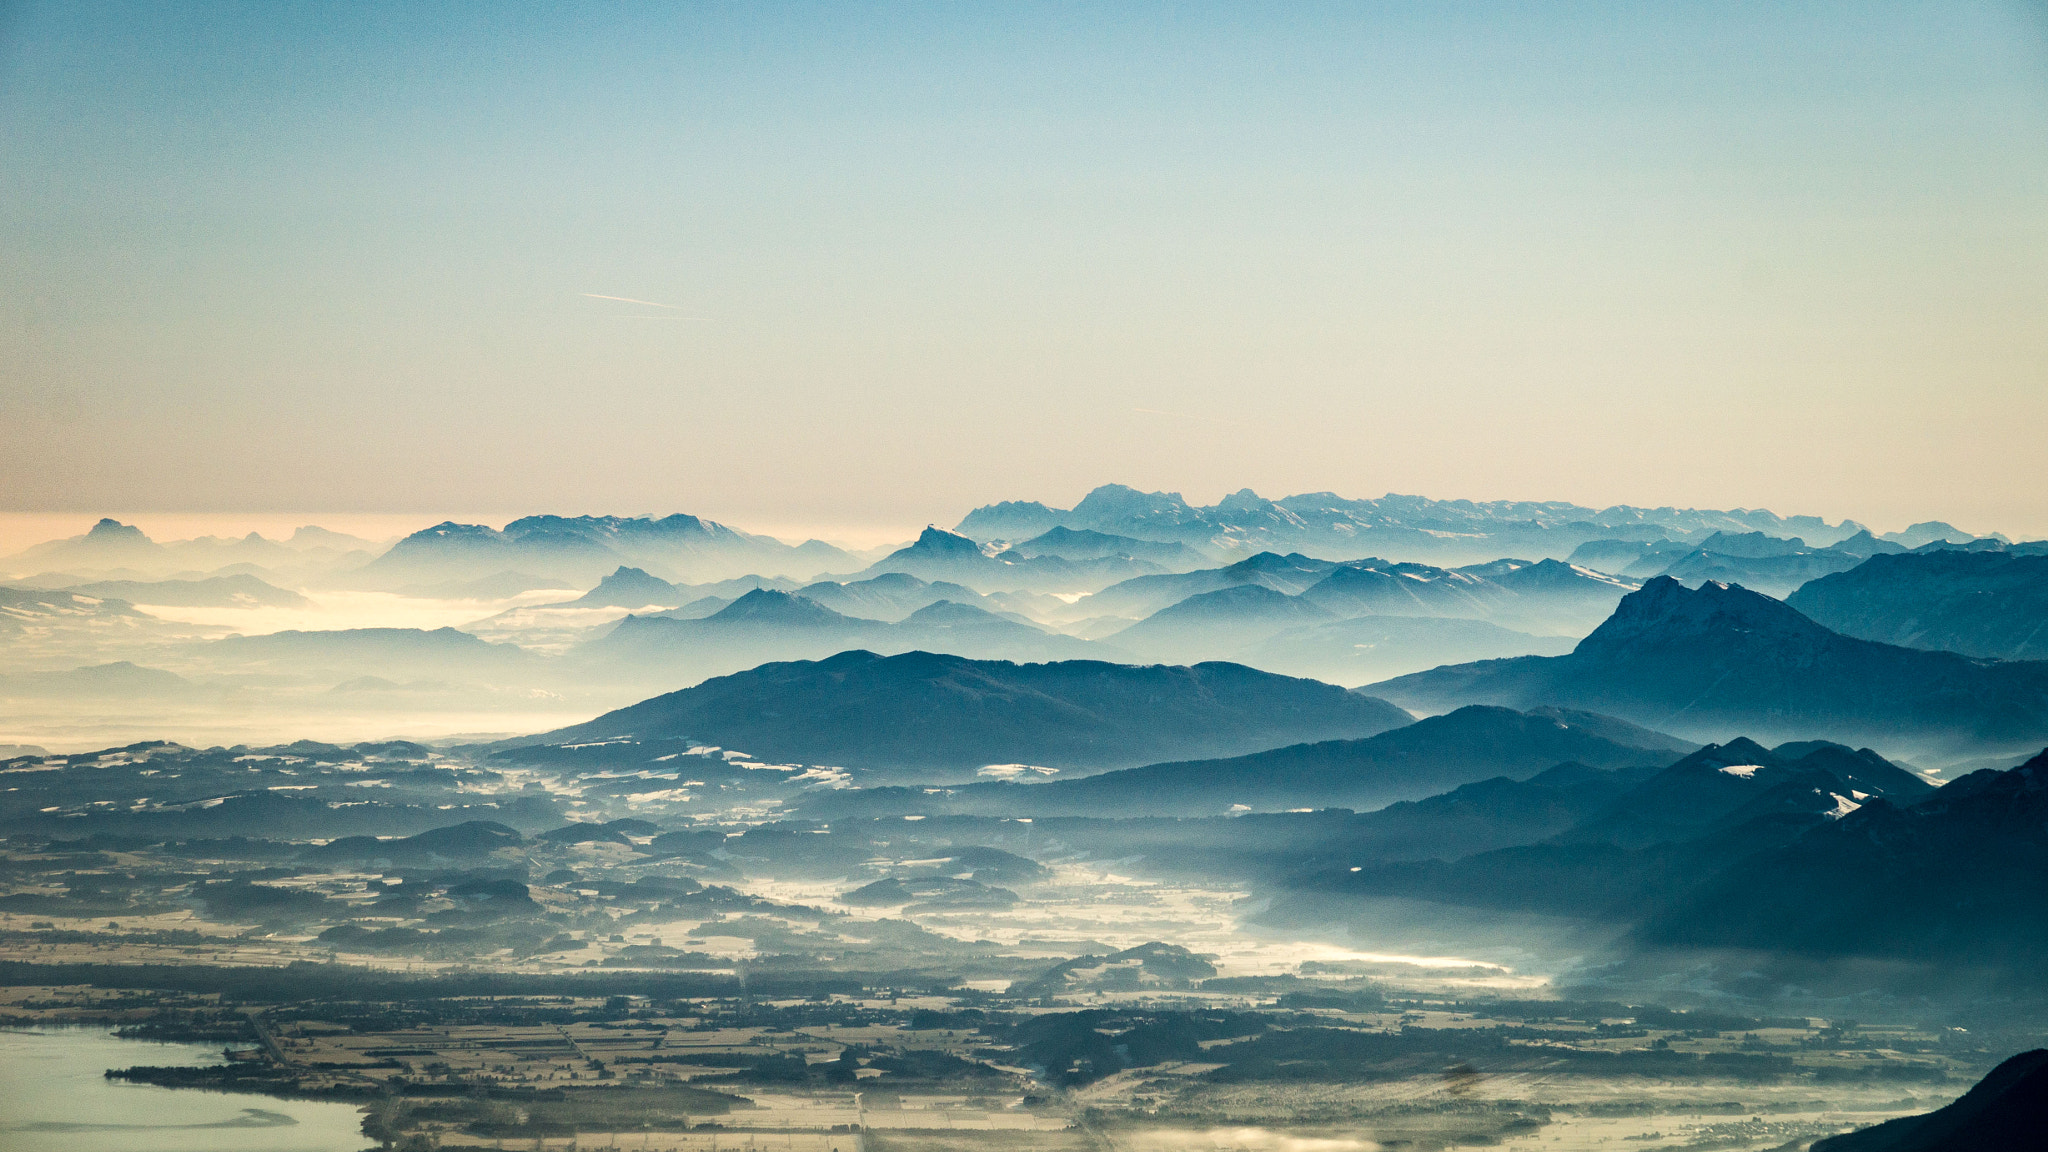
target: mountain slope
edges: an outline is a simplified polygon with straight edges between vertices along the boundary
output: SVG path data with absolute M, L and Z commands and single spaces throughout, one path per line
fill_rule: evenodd
M 1370 690 L 1413 709 L 1433 712 L 1472 702 L 1518 707 L 1555 704 L 1605 713 L 1683 735 L 1709 737 L 1732 728 L 1777 738 L 1825 738 L 1860 744 L 2017 746 L 2048 739 L 2048 663 L 1987 661 L 1878 644 L 1833 633 L 1782 603 L 1738 587 L 1710 583 L 1691 591 L 1674 579 L 1661 576 L 1623 599 L 1611 618 L 1566 656 L 1520 658 L 1451 666 L 1380 682 Z
M 269 584 L 251 575 L 241 574 L 192 580 L 137 581 L 111 580 L 71 586 L 65 590 L 81 595 L 125 601 L 140 605 L 218 607 L 306 607 L 311 604 L 304 596 Z
M 1203 554 L 1179 542 L 1162 542 L 1097 532 L 1092 530 L 1055 527 L 1009 547 L 1008 552 L 1025 557 L 1050 555 L 1072 560 L 1124 557 L 1148 561 L 1173 570 L 1190 570 L 1213 562 Z
M 1302 555 L 1264 552 L 1229 566 L 1127 580 L 1077 602 L 1074 610 L 1085 615 L 1152 617 L 1190 598 L 1250 585 L 1300 599 L 1333 619 L 1372 615 L 1484 619 L 1511 629 L 1579 635 L 1596 626 L 1637 583 L 1557 561 L 1498 560 L 1455 570 L 1372 558 L 1334 563 Z M 1215 642 L 1248 642 L 1257 637 L 1229 636 Z M 1279 603 L 1248 593 L 1246 603 Z
M 1786 745 L 1773 752 L 1742 737 L 1720 746 L 1708 746 L 1643 779 L 1577 823 L 1547 838 L 1451 860 L 1419 858 L 1302 878 L 1302 884 L 1346 893 L 1397 897 L 1473 907 L 1533 911 L 1624 923 L 1637 922 L 1683 903 L 1693 891 L 1734 867 L 1762 858 L 1853 815 L 1856 804 L 1843 798 L 1861 795 L 1866 805 L 1888 802 L 1861 790 L 1896 784 L 1895 799 L 1909 803 L 1929 795 L 1927 784 L 1867 752 L 1857 753 L 1835 746 Z M 1735 891 L 1734 900 L 1755 900 L 1762 884 L 1773 893 L 1805 884 L 1799 871 L 1749 877 L 1747 892 Z
M 890 655 L 925 649 L 973 658 L 1017 660 L 1076 659 L 1122 659 L 1123 650 L 1064 635 L 972 605 L 934 600 L 894 623 L 845 615 L 812 600 L 807 594 L 758 589 L 701 616 L 690 607 L 651 615 L 625 617 L 611 632 L 576 649 L 574 657 L 588 668 L 691 679 L 733 673 L 772 661 L 817 660 L 857 647 Z M 907 601 L 944 586 L 901 577 L 919 587 L 899 590 Z M 891 579 L 882 577 L 852 585 L 816 584 L 811 589 L 857 589 Z M 857 599 L 872 602 L 885 599 L 888 592 L 863 591 Z
M 2021 660 L 2048 659 L 2048 555 L 2018 555 L 2003 551 L 1939 550 L 1873 557 L 1853 569 L 1813 580 L 1792 593 L 1787 603 L 1826 627 L 1850 636 L 1913 648 L 1946 650 L 1973 656 Z
M 1935 1112 L 1895 1119 L 1872 1127 L 1817 1141 L 1810 1152 L 1987 1152 L 2040 1147 L 2048 1125 L 2048 1049 L 2035 1049 L 2005 1060 L 1960 1098 Z
M 1531 635 L 1477 619 L 1372 615 L 1285 629 L 1229 654 L 1233 660 L 1266 670 L 1348 685 L 1363 684 L 1444 664 L 1525 655 L 1562 655 L 1575 643 L 1569 638 Z
M 1717 827 L 1772 813 L 1799 812 L 1816 815 L 1853 808 L 1869 796 L 1884 795 L 1908 804 L 1933 792 L 1933 786 L 1866 749 L 1858 752 L 1828 744 L 1795 758 L 1778 754 L 1742 737 L 1723 745 L 1708 745 L 1651 777 L 1606 810 L 1559 837 L 1562 843 L 1607 843 L 1629 848 L 1694 839 Z
M 950 601 L 957 604 L 975 604 L 984 598 L 978 593 L 962 585 L 944 581 L 927 581 L 906 573 L 886 573 L 865 580 L 849 582 L 820 581 L 797 589 L 797 594 L 846 615 L 884 621 L 900 620 L 922 608 L 941 601 Z
M 1006 815 L 1198 816 L 1222 814 L 1237 808 L 1259 811 L 1335 807 L 1369 810 L 1404 800 L 1417 800 L 1496 776 L 1519 781 L 1567 761 L 1598 768 L 1655 766 L 1683 753 L 1686 746 L 1641 729 L 1630 744 L 1609 738 L 1630 729 L 1601 717 L 1582 727 L 1574 714 L 1556 711 L 1521 713 L 1502 708 L 1472 707 L 1365 738 L 1298 744 L 1225 759 L 1158 763 L 1076 780 L 1025 786 L 980 786 L 952 808 Z
M 584 595 L 561 606 L 583 608 L 616 607 L 622 608 L 675 607 L 685 602 L 685 598 L 674 584 L 634 567 L 621 565 Z
M 2048 867 L 2048 752 L 2015 769 L 1972 773 L 1911 804 L 1874 798 L 1783 848 L 1743 861 L 1641 926 L 1637 936 L 1651 944 L 1769 949 L 1814 954 L 2037 964 L 2048 957 L 2048 904 L 2039 899 Z
M 1150 616 L 1190 597 L 1245 585 L 1256 585 L 1287 595 L 1300 595 L 1339 567 L 1336 563 L 1300 555 L 1263 552 L 1227 566 L 1181 573 L 1140 576 L 1115 584 L 1081 600 L 1078 607 L 1090 614 L 1135 617 Z
M 1172 662 L 1226 655 L 1284 629 L 1329 621 L 1333 614 L 1306 599 L 1285 594 L 1260 584 L 1243 584 L 1185 598 L 1106 638 L 1112 643 L 1146 658 Z
M 1120 554 L 1071 560 L 1049 552 L 1034 554 L 1010 551 L 988 556 L 973 539 L 928 526 L 915 542 L 876 562 L 860 574 L 867 577 L 903 572 L 928 581 L 950 581 L 983 592 L 1027 590 L 1056 592 L 1091 591 L 1137 575 L 1162 571 L 1162 565 Z
M 53 568 L 91 570 L 126 568 L 154 570 L 167 566 L 173 559 L 164 546 L 152 540 L 137 528 L 104 517 L 82 536 L 39 544 L 5 559 L 10 569 L 24 574 Z
M 1074 770 L 1100 770 L 1187 754 L 1231 754 L 1298 740 L 1366 736 L 1409 722 L 1406 714 L 1383 702 L 1317 682 L 1281 677 L 1230 664 L 1137 667 L 1089 661 L 1019 664 L 916 652 L 887 657 L 851 650 L 825 660 L 770 664 L 656 698 L 520 744 L 585 742 L 623 737 L 693 739 L 779 760 L 884 770 L 965 774 L 991 763 L 1032 763 Z

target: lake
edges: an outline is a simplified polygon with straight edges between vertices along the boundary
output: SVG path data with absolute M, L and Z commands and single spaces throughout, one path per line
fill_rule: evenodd
M 10 1152 L 358 1152 L 374 1143 L 361 1134 L 359 1109 L 351 1104 L 280 1100 L 259 1095 L 172 1089 L 107 1080 L 106 1069 L 139 1065 L 208 1065 L 222 1062 L 219 1044 L 168 1044 L 119 1039 L 106 1030 L 82 1028 L 0 1032 L 0 1148 Z

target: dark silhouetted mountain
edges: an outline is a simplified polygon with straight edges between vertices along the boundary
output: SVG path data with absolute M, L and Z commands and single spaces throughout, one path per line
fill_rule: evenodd
M 446 522 L 410 535 L 354 574 L 364 586 L 396 586 L 430 580 L 469 579 L 509 568 L 589 583 L 625 564 L 688 581 L 718 580 L 753 572 L 806 576 L 851 565 L 852 556 L 815 540 L 795 547 L 686 514 L 657 518 L 531 516 L 510 522 L 503 530 Z
M 525 842 L 517 831 L 502 824 L 488 821 L 469 821 L 456 825 L 432 829 L 409 837 L 385 839 L 369 836 L 348 836 L 306 849 L 301 855 L 312 860 L 361 860 L 386 859 L 396 863 L 430 863 L 442 860 L 460 860 L 486 856 L 501 849 L 522 847 Z
M 620 566 L 581 597 L 561 606 L 568 607 L 620 607 L 624 608 L 675 607 L 694 597 L 685 597 L 676 585 L 634 567 Z
M 660 831 L 659 827 L 645 820 L 627 818 L 603 822 L 590 822 L 574 823 L 539 833 L 533 839 L 558 844 L 609 843 L 632 846 L 631 836 L 656 836 Z
M 1872 753 L 1814 741 L 1769 750 L 1740 737 L 1723 746 L 1708 746 L 1635 784 L 1574 824 L 1541 842 L 1530 840 L 1451 860 L 1449 851 L 1422 853 L 1405 862 L 1366 859 L 1357 873 L 1331 867 L 1293 882 L 1347 893 L 1400 897 L 1457 905 L 1539 912 L 1620 923 L 1638 922 L 1687 899 L 1687 894 L 1733 867 L 1778 850 L 1855 813 L 1859 803 L 1887 803 L 1874 790 L 1892 785 L 1891 796 L 1908 801 L 1928 796 L 1930 786 Z
M 1072 850 L 1143 856 L 1149 869 L 1173 869 L 1201 875 L 1264 875 L 1281 879 L 1314 869 L 1432 858 L 1452 859 L 1501 847 L 1531 843 L 1565 830 L 1602 809 L 1656 768 L 1601 770 L 1569 763 L 1553 766 L 1522 782 L 1496 776 L 1418 801 L 1402 801 L 1368 813 L 1326 808 L 1307 813 L 1241 813 L 1229 817 L 1149 819 L 1062 820 L 1044 830 Z M 883 788 L 815 792 L 804 797 L 798 809 L 808 818 L 842 821 L 856 815 L 890 818 L 907 814 L 956 815 L 963 795 L 975 811 L 1001 812 L 998 797 L 1038 790 L 978 785 L 969 789 Z M 1008 879 L 975 873 L 983 881 Z
M 1576 643 L 1568 637 L 1536 636 L 1512 630 L 1487 621 L 1449 617 L 1424 618 L 1374 615 L 1283 630 L 1227 655 L 1240 663 L 1284 674 L 1309 677 L 1343 685 L 1359 685 L 1444 664 L 1527 655 L 1563 655 Z
M 985 764 L 1022 763 L 1096 771 L 1193 753 L 1232 754 L 1297 740 L 1370 735 L 1407 722 L 1405 713 L 1376 700 L 1330 686 L 1225 664 L 1137 667 L 1089 661 L 1018 664 L 915 652 L 890 657 L 852 650 L 822 661 L 770 664 L 652 699 L 577 726 L 517 742 L 521 744 L 572 743 L 623 737 L 692 739 L 782 761 L 888 770 L 969 774 Z
M 2048 663 L 1983 661 L 1949 653 L 1917 651 L 1847 637 L 1829 631 L 1779 601 L 1739 588 L 1710 583 L 1695 590 L 1661 576 L 1623 599 L 1612 617 L 1566 656 L 1520 658 L 1450 666 L 1381 682 L 1370 690 L 1420 711 L 1440 711 L 1471 702 L 1526 708 L 1547 703 L 1601 712 L 1684 735 L 1710 736 L 1734 728 L 1778 738 L 1828 738 L 1852 743 L 1950 747 L 1968 745 L 2011 746 L 2048 739 Z
M 2006 1059 L 1962 1097 L 1931 1113 L 1900 1118 L 1815 1142 L 1810 1152 L 2009 1152 L 2041 1147 L 2048 1129 L 2048 1049 L 2035 1049 Z
M 1120 484 L 1096 488 L 1071 511 L 1015 502 L 977 508 L 962 520 L 957 531 L 980 540 L 1017 540 L 1059 527 L 1161 541 L 1176 541 L 1210 554 L 1294 551 L 1341 559 L 1369 554 L 1440 563 L 1470 563 L 1507 555 L 1559 558 L 1588 541 L 1603 539 L 1701 539 L 1715 531 L 1768 533 L 1830 542 L 1862 530 L 1859 524 L 1830 525 L 1815 517 L 1784 517 L 1762 510 L 1711 511 L 1617 507 L 1600 510 L 1559 502 L 1434 500 L 1393 494 L 1370 500 L 1346 499 L 1326 492 L 1269 500 L 1243 489 L 1206 508 L 1194 506 L 1175 493 L 1144 493 Z
M 1075 560 L 1048 553 L 1033 555 L 1012 551 L 990 556 L 971 538 L 928 526 L 915 542 L 868 567 L 861 575 L 876 576 L 888 573 L 905 573 L 930 581 L 949 581 L 983 592 L 1026 590 L 1063 592 L 1092 591 L 1139 574 L 1161 571 L 1161 565 L 1121 555 Z
M 948 799 L 946 810 L 987 814 L 1045 816 L 1115 813 L 1120 816 L 1207 816 L 1239 809 L 1257 811 L 1339 807 L 1370 811 L 1403 800 L 1420 800 L 1459 786 L 1497 777 L 1522 780 L 1566 761 L 1605 768 L 1658 766 L 1683 753 L 1689 746 L 1606 717 L 1595 718 L 1605 735 L 1579 726 L 1570 712 L 1550 711 L 1525 714 L 1502 708 L 1472 707 L 1363 738 L 1298 744 L 1225 759 L 1160 763 L 1074 780 L 1028 785 L 976 785 Z M 1631 744 L 1609 738 L 1634 733 Z
M 1530 843 L 1564 832 L 1603 810 L 1657 770 L 1649 766 L 1596 769 L 1573 761 L 1548 768 L 1523 781 L 1497 776 L 1418 801 L 1402 801 L 1356 817 L 1353 860 L 1456 858 L 1502 847 Z
M 80 595 L 123 600 L 136 604 L 189 607 L 305 607 L 311 603 L 299 593 L 275 587 L 249 574 L 189 580 L 138 581 L 110 580 L 70 586 L 67 590 Z
M 848 905 L 873 907 L 896 906 L 919 902 L 932 906 L 959 907 L 1005 907 L 1017 903 L 1019 898 L 1015 892 L 987 885 L 972 879 L 943 876 L 892 877 L 870 883 L 841 895 L 838 900 Z
M 1070 560 L 1086 560 L 1124 557 L 1149 561 L 1171 570 L 1189 570 L 1213 563 L 1206 555 L 1180 542 L 1163 542 L 1097 532 L 1092 530 L 1056 527 L 1014 545 L 1007 551 L 1022 557 L 1055 556 Z
M 1786 845 L 1735 864 L 1643 924 L 1637 935 L 1651 944 L 1748 948 L 1799 953 L 2034 965 L 2048 958 L 2048 903 L 2040 899 L 2048 868 L 2048 752 L 2013 770 L 1975 772 L 1907 805 L 1876 796 Z
M 1914 648 L 1947 650 L 1973 656 L 2025 660 L 2048 659 L 2048 556 L 2018 555 L 2005 551 L 1946 550 L 1875 556 L 1850 570 L 1811 581 L 1792 594 L 1786 602 L 1820 624 L 1848 636 Z
M 1093 992 L 1185 989 L 1216 974 L 1215 966 L 1182 946 L 1153 942 L 1102 956 L 1086 956 L 1063 962 L 1030 981 L 1013 983 L 1007 994 L 1019 997 L 1041 997 Z
M 1818 747 L 1785 745 L 1785 751 L 1804 751 L 1797 759 L 1782 756 L 1742 737 L 1723 745 L 1708 745 L 1650 778 L 1606 810 L 1560 837 L 1560 842 L 1613 844 L 1628 848 L 1696 839 L 1719 827 L 1770 814 L 1801 813 L 1815 816 L 1844 814 L 1874 795 L 1908 803 L 1932 793 L 1933 786 L 1868 749 L 1858 752 L 1827 743 Z

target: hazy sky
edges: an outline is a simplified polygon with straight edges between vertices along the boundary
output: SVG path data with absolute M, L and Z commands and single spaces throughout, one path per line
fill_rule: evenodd
M 1212 499 L 1235 488 L 1777 508 L 1896 527 L 1921 518 L 2048 536 L 2048 9 L 2039 3 L 910 5 L 92 4 L 0 2 L 0 502 L 14 511 L 695 512 L 746 525 L 923 524 L 1002 497 L 1067 502 L 1106 480 Z

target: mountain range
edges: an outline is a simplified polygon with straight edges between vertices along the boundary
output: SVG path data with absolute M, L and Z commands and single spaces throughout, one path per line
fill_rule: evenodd
M 1743 939 L 1724 925 L 1755 919 L 1745 908 L 1787 907 L 1787 923 L 1802 909 L 1819 914 L 1842 872 L 1819 873 L 1776 855 L 1867 821 L 1859 812 L 1930 802 L 1944 793 L 1871 752 L 1805 741 L 1768 749 L 1740 737 L 1724 745 L 1708 745 L 1636 783 L 1572 826 L 1550 835 L 1460 858 L 1437 852 L 1396 863 L 1371 862 L 1356 871 L 1333 869 L 1302 882 L 1345 892 L 1635 924 L 1635 945 L 1653 950 L 1685 945 L 1738 946 Z M 1889 931 L 1890 915 L 1878 915 L 1862 936 Z M 1721 893 L 1728 908 L 1719 928 L 1710 916 Z M 1750 947 L 1775 948 L 1758 936 L 1746 940 Z M 1875 914 L 1867 902 L 1858 911 Z
M 1905 532 L 1877 536 L 1865 529 L 1825 547 L 1810 546 L 1802 539 L 1773 537 L 1761 532 L 1737 533 L 1718 532 L 1697 543 L 1662 539 L 1649 541 L 1599 540 L 1581 546 L 1569 557 L 1573 563 L 1638 579 L 1668 574 L 1693 588 L 1709 580 L 1737 584 L 1781 598 L 1807 583 L 1855 568 L 1874 556 L 1938 551 L 1988 549 L 2020 553 L 2048 551 L 2048 543 L 2012 545 L 2000 537 L 1977 538 L 1944 524 L 1917 525 Z M 1931 541 L 1920 542 L 1937 529 L 1941 534 Z
M 857 566 L 854 556 L 816 540 L 793 546 L 690 515 L 677 514 L 659 518 L 643 517 L 538 515 L 513 520 L 502 529 L 450 521 L 413 533 L 352 574 L 353 581 L 363 587 L 394 587 L 426 580 L 474 579 L 509 570 L 592 583 L 621 566 L 639 567 L 658 577 L 692 581 L 725 579 L 752 573 L 806 577 Z
M 1795 591 L 1786 602 L 1818 623 L 1846 635 L 1890 644 L 2011 660 L 2048 659 L 2048 549 L 2032 554 L 2016 549 L 1971 551 L 1945 549 L 1874 557 L 1853 569 L 1814 580 Z
M 674 681 L 735 672 L 771 661 L 818 659 L 856 647 L 892 654 L 928 648 L 964 656 L 1033 660 L 1124 658 L 1121 650 L 1051 631 L 1038 625 L 971 605 L 935 599 L 894 622 L 843 615 L 803 594 L 758 588 L 700 617 L 688 607 L 674 612 L 627 616 L 606 634 L 575 649 L 571 656 L 588 669 L 641 675 L 664 674 Z
M 1339 558 L 1376 554 L 1437 563 L 1469 563 L 1509 555 L 1561 558 L 1588 541 L 1613 538 L 1705 537 L 1717 531 L 1767 533 L 1833 541 L 1854 535 L 1862 526 L 1847 521 L 1834 525 L 1810 516 L 1782 517 L 1764 510 L 1712 511 L 1621 506 L 1597 509 L 1561 502 L 1439 500 L 1392 494 L 1376 499 L 1347 499 L 1325 491 L 1269 500 L 1245 488 L 1208 507 L 1191 505 L 1178 493 L 1147 493 L 1115 483 L 1096 488 L 1070 510 L 1031 501 L 1007 501 L 974 509 L 955 530 L 978 541 L 1020 541 L 1059 528 L 1094 531 L 1148 540 L 1178 542 L 1218 556 L 1270 550 Z
M 2006 1059 L 1957 1100 L 1933 1112 L 1900 1118 L 1815 1142 L 1810 1152 L 1986 1152 L 2040 1147 L 2043 1132 L 2048 1130 L 2048 1049 L 2034 1049 Z
M 1047 534 L 1014 548 L 991 550 L 965 536 L 930 526 L 911 544 L 896 551 L 856 575 L 863 579 L 897 572 L 936 582 L 951 582 L 986 592 L 1031 590 L 1056 593 L 1089 592 L 1135 576 L 1169 570 L 1166 565 L 1116 550 L 1119 538 L 1098 533 Z M 1205 559 L 1188 548 L 1175 553 L 1179 563 L 1200 564 Z M 1167 550 L 1155 543 L 1132 541 L 1135 550 L 1159 555 Z M 1055 547 L 1069 548 L 1077 554 L 1073 557 L 1063 556 Z
M 620 740 L 683 739 L 730 748 L 772 760 L 961 779 L 990 764 L 1033 764 L 1070 771 L 1099 771 L 1187 755 L 1234 754 L 1298 741 L 1366 736 L 1410 723 L 1408 714 L 1384 702 L 1317 682 L 1278 676 L 1231 664 L 1139 667 L 1087 661 L 1018 664 L 920 652 L 888 656 L 849 650 L 825 660 L 772 663 L 645 701 L 572 727 L 515 742 L 519 746 Z
M 0 560 L 0 570 L 28 578 L 32 574 L 88 573 L 97 578 L 148 580 L 166 576 L 233 575 L 222 570 L 236 565 L 320 569 L 359 564 L 371 559 L 373 542 L 311 526 L 299 528 L 288 541 L 272 541 L 254 532 L 235 538 L 202 537 L 165 544 L 152 539 L 136 527 L 103 517 L 83 535 L 42 543 Z M 79 582 L 75 574 L 68 583 Z
M 1671 577 L 1659 577 L 1622 599 L 1613 615 L 1567 655 L 1483 661 L 1434 669 L 1370 685 L 1369 691 L 1421 712 L 1442 711 L 1472 702 L 1527 708 L 1547 704 L 1601 712 L 1693 738 L 1709 739 L 1733 729 L 1781 738 L 1821 738 L 1950 750 L 1967 747 L 2018 747 L 2048 739 L 2048 663 L 1993 661 L 1877 643 L 1833 633 L 1782 602 L 1742 588 L 1710 582 L 1691 590 Z
M 1937 790 L 1875 796 L 1784 846 L 1738 862 L 1648 919 L 1637 932 L 1642 941 L 1656 945 L 1784 950 L 1805 954 L 1849 955 L 2032 965 L 2048 957 L 2048 907 L 2038 897 L 2048 875 L 2048 752 L 2013 770 L 1974 772 Z
M 1345 808 L 1363 811 L 1423 798 L 1488 779 L 1524 780 L 1567 762 L 1586 770 L 1656 767 L 1689 750 L 1691 745 L 1611 718 L 1551 709 L 1525 713 L 1495 707 L 1470 707 L 1366 737 L 1300 743 L 1222 759 L 1164 762 L 1077 779 L 1035 784 L 975 784 L 934 794 L 931 790 L 865 799 L 845 794 L 821 797 L 805 811 L 949 813 L 1041 817 L 1110 814 L 1125 817 L 1224 815 L 1234 811 Z
M 1639 582 L 1552 560 L 1535 562 L 1507 559 L 1454 569 L 1371 558 L 1338 562 L 1267 552 L 1224 567 L 1175 574 L 1138 577 L 1075 601 L 1076 614 L 1111 616 L 1148 616 L 1193 597 L 1251 585 L 1303 600 L 1331 619 L 1371 615 L 1489 619 L 1510 627 L 1537 627 L 1583 633 L 1608 615 L 1623 595 L 1639 586 Z

